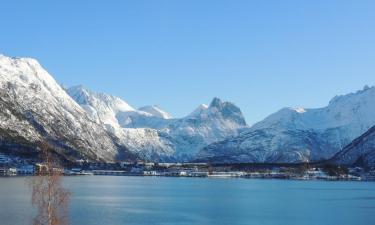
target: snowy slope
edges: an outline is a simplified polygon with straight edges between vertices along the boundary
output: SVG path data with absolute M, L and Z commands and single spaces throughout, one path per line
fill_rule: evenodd
M 115 159 L 119 155 L 123 155 L 125 150 L 120 147 L 113 141 L 113 137 L 106 132 L 102 125 L 90 119 L 88 115 L 56 82 L 41 66 L 36 60 L 28 58 L 12 58 L 0 55 L 0 102 L 1 106 L 0 119 L 0 136 L 2 148 L 17 151 L 35 151 L 37 145 L 42 141 L 47 141 L 55 147 L 56 151 L 68 158 L 85 158 L 95 160 L 101 160 L 110 161 Z
M 313 161 L 327 159 L 331 157 L 357 137 L 363 133 L 375 124 L 375 87 L 367 87 L 357 92 L 333 98 L 327 107 L 315 109 L 289 108 L 282 109 L 266 118 L 235 138 L 226 140 L 220 143 L 216 143 L 206 148 L 199 153 L 198 158 L 201 160 L 209 160 L 222 158 L 229 155 L 233 161 L 247 161 L 255 158 L 257 162 L 278 161 L 286 162 L 305 161 Z M 286 160 L 285 154 L 292 151 L 298 153 Z M 310 144 L 312 136 L 314 144 Z M 293 136 L 298 132 L 298 138 Z M 234 141 L 238 147 L 233 147 Z M 263 134 L 259 138 L 258 133 Z
M 119 139 L 121 144 L 125 145 L 128 149 L 147 160 L 158 161 L 185 161 L 191 159 L 200 149 L 209 144 L 238 134 L 239 130 L 247 126 L 240 109 L 233 104 L 228 102 L 223 102 L 217 98 L 214 99 L 209 107 L 200 107 L 188 116 L 180 119 L 172 119 L 169 114 L 157 107 L 153 106 L 143 107 L 136 111 L 131 107 L 125 110 L 116 110 L 110 106 L 117 105 L 110 102 L 119 98 L 107 96 L 106 94 L 96 94 L 79 86 L 68 89 L 68 93 L 85 109 L 98 121 L 102 121 L 105 125 L 106 129 L 112 133 Z M 86 96 L 87 92 L 90 96 Z
M 190 160 L 192 156 L 195 156 L 199 150 L 211 143 L 223 140 L 229 137 L 237 136 L 241 130 L 248 127 L 240 109 L 232 103 L 222 101 L 218 98 L 214 98 L 209 106 L 201 105 L 199 107 L 186 117 L 178 120 L 168 127 L 168 133 L 173 139 L 176 146 L 176 153 L 178 157 L 186 160 Z
M 164 162 L 177 161 L 175 154 L 175 147 L 173 143 L 158 130 L 149 128 L 122 128 L 122 133 L 119 137 L 124 145 L 128 147 L 132 151 L 137 154 L 140 158 L 148 161 L 159 162 Z
M 332 161 L 338 164 L 344 165 L 348 165 L 350 166 L 356 164 L 362 166 L 371 166 L 371 167 L 375 166 L 375 125 L 362 135 L 356 139 L 333 157 Z
M 164 119 L 172 119 L 172 116 L 168 113 L 159 108 L 159 107 L 155 105 L 153 106 L 146 106 L 139 108 L 139 111 L 142 111 L 150 114 L 156 117 L 158 117 Z
M 66 90 L 69 95 L 80 105 L 82 106 L 90 116 L 90 117 L 98 123 L 102 123 L 106 126 L 111 127 L 111 129 L 115 129 L 118 125 L 118 120 L 117 122 L 116 116 L 119 112 L 126 111 L 136 111 L 132 107 L 121 99 L 113 96 L 100 93 L 94 93 L 87 89 L 82 86 L 75 86 Z
M 107 129 L 113 131 L 115 134 L 121 128 L 153 128 L 158 129 L 168 126 L 170 117 L 169 114 L 156 107 L 144 107 L 143 110 L 137 110 L 121 99 L 117 97 L 103 93 L 95 93 L 82 86 L 75 86 L 70 88 L 66 89 L 67 93 L 83 108 L 84 108 L 91 117 L 93 119 L 99 123 L 103 123 Z M 152 111 L 148 113 L 146 110 Z
M 191 114 L 186 117 L 178 119 L 168 120 L 167 126 L 157 130 L 159 143 L 163 143 L 164 148 L 158 144 L 153 148 L 162 150 L 164 156 L 168 156 L 166 160 L 179 161 L 189 161 L 195 156 L 200 149 L 209 144 L 230 137 L 238 135 L 241 129 L 243 129 L 247 127 L 245 120 L 239 108 L 232 103 L 228 102 L 223 102 L 215 97 L 209 107 L 201 109 L 198 113 L 196 110 Z M 173 154 L 164 154 L 168 152 Z M 152 159 L 156 157 L 148 157 Z
M 226 162 L 231 163 L 236 162 L 241 163 L 245 162 L 258 163 L 283 163 L 306 162 L 311 160 L 311 158 L 319 158 L 321 154 L 330 149 L 331 147 L 314 132 L 310 131 L 294 130 L 279 130 L 271 128 L 265 128 L 252 131 L 248 130 L 233 138 L 227 139 L 223 141 L 214 143 L 206 147 L 199 152 L 195 160 L 199 161 Z
M 184 161 L 195 158 L 202 161 L 251 162 L 289 162 L 312 161 L 330 158 L 356 138 L 370 129 L 363 137 L 346 147 L 340 156 L 341 163 L 352 162 L 360 157 L 370 155 L 369 160 L 372 160 L 372 127 L 375 123 L 375 87 L 367 87 L 357 92 L 333 98 L 327 107 L 317 109 L 285 108 L 271 115 L 264 120 L 248 128 L 239 108 L 232 103 L 215 98 L 209 106 L 202 104 L 185 118 L 174 118 L 157 106 L 147 106 L 136 110 L 120 98 L 105 94 L 92 92 L 80 86 L 72 87 L 64 91 L 36 60 L 28 58 L 12 58 L 0 55 L 0 143 L 1 151 L 10 151 L 23 154 L 34 154 L 41 141 L 47 141 L 54 146 L 57 152 L 63 156 L 71 159 L 82 158 L 110 161 L 131 156 L 127 149 L 147 160 L 158 161 Z
M 319 132 L 325 132 L 330 129 L 342 128 L 341 129 L 343 133 L 340 133 L 342 136 L 341 140 L 336 141 L 342 141 L 341 147 L 345 146 L 349 142 L 367 130 L 375 124 L 375 119 L 374 115 L 375 107 L 375 87 L 370 88 L 366 86 L 364 89 L 353 93 L 341 96 L 337 96 L 331 100 L 327 107 L 316 109 L 299 109 L 285 108 L 261 121 L 253 126 L 252 130 L 271 127 L 287 129 L 312 130 Z
M 124 145 L 131 151 L 146 160 L 152 160 L 163 161 L 171 159 L 174 153 L 174 149 L 171 147 L 171 143 L 167 139 L 160 137 L 157 128 L 166 127 L 170 120 L 162 118 L 158 115 L 156 116 L 146 111 L 136 110 L 120 98 L 106 94 L 93 92 L 81 86 L 74 86 L 66 90 L 69 95 L 84 109 L 85 109 L 92 119 L 103 124 L 104 128 L 118 138 L 120 144 Z M 160 109 L 157 109 L 165 115 L 170 115 Z

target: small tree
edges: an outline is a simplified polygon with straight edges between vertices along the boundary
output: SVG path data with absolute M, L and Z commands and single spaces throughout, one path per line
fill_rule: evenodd
M 53 159 L 51 152 L 51 147 L 46 143 L 42 143 L 41 148 L 41 156 L 42 162 L 37 169 L 37 175 L 33 178 L 31 183 L 32 187 L 32 205 L 37 208 L 37 214 L 33 221 L 34 225 L 68 225 L 68 208 L 70 197 L 70 192 L 62 187 L 62 170 Z

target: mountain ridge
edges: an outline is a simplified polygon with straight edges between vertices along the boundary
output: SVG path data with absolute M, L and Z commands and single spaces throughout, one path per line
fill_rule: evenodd
M 284 108 L 270 115 L 263 120 L 249 127 L 239 107 L 230 102 L 214 97 L 208 105 L 202 104 L 185 117 L 175 118 L 154 104 L 136 109 L 120 98 L 109 94 L 93 92 L 81 85 L 63 89 L 46 70 L 35 59 L 0 56 L 0 105 L 2 109 L 0 113 L 0 145 L 4 150 L 26 153 L 38 152 L 39 143 L 47 142 L 54 146 L 57 152 L 64 157 L 74 159 L 85 158 L 98 161 L 113 161 L 139 158 L 150 161 L 191 161 L 189 160 L 232 162 L 308 162 L 328 159 L 336 155 L 342 149 L 347 149 L 350 144 L 375 125 L 375 87 L 366 86 L 360 91 L 333 97 L 327 106 L 315 109 L 299 108 Z
M 284 108 L 272 114 L 243 132 L 239 136 L 206 146 L 197 156 L 197 160 L 205 160 L 209 161 L 218 158 L 230 157 L 235 162 L 289 162 L 293 161 L 304 162 L 322 160 L 328 159 L 334 156 L 340 150 L 375 124 L 375 117 L 373 113 L 375 110 L 375 87 L 364 86 L 365 88 L 356 92 L 334 97 L 326 107 L 314 109 L 292 108 Z M 296 159 L 287 157 L 291 151 L 295 152 Z M 296 137 L 301 142 L 295 142 Z M 280 140 L 281 135 L 285 138 Z M 234 146 L 233 147 L 233 143 L 238 143 Z
M 198 107 L 199 109 L 182 118 L 172 118 L 170 114 L 157 107 L 153 106 L 143 107 L 137 110 L 117 111 L 109 110 L 109 116 L 106 107 L 100 107 L 108 103 L 100 103 L 104 98 L 98 99 L 96 93 L 82 89 L 80 91 L 86 93 L 92 93 L 90 97 L 91 101 L 80 101 L 80 95 L 68 88 L 67 91 L 73 99 L 77 98 L 78 103 L 91 114 L 98 115 L 106 118 L 111 117 L 111 122 L 116 122 L 105 124 L 107 129 L 119 138 L 125 146 L 148 160 L 169 161 L 187 161 L 193 157 L 199 149 L 212 142 L 220 140 L 227 137 L 237 135 L 239 130 L 247 126 L 246 122 L 239 108 L 232 103 L 223 101 L 215 97 L 209 106 L 205 107 Z

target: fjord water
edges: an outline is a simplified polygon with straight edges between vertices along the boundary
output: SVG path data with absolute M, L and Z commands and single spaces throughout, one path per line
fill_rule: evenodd
M 163 177 L 121 177 L 99 176 L 87 176 L 85 177 L 64 177 L 64 183 L 72 193 L 72 198 L 70 210 L 71 224 L 112 225 L 124 224 L 129 225 L 208 225 L 212 224 L 219 225 L 373 225 L 375 212 L 375 182 L 341 182 L 273 180 L 236 179 L 167 178 Z M 30 204 L 30 191 L 27 184 L 27 178 L 0 178 L 0 224 L 5 225 L 30 224 L 33 215 L 33 211 Z

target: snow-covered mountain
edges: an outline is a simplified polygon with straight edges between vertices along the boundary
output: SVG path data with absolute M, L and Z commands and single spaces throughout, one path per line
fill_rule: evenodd
M 294 130 L 279 130 L 271 128 L 264 128 L 266 129 L 253 130 L 247 130 L 243 132 L 238 136 L 208 145 L 197 154 L 196 160 L 201 161 L 205 161 L 225 163 L 242 162 L 268 162 L 266 163 L 295 162 L 308 161 L 312 158 L 312 154 L 323 153 L 329 146 L 328 146 L 321 142 L 316 133 L 310 131 Z M 311 149 L 315 149 L 313 153 L 311 151 Z
M 116 115 L 120 112 L 135 111 L 135 109 L 121 99 L 116 97 L 100 93 L 95 93 L 90 91 L 82 86 L 75 86 L 66 90 L 69 95 L 88 113 L 91 118 L 98 123 L 103 124 L 111 129 L 115 129 L 118 125 L 118 121 Z
M 366 87 L 358 92 L 336 97 L 331 100 L 328 106 L 316 109 L 285 108 L 271 115 L 262 121 L 249 128 L 239 108 L 232 103 L 222 101 L 215 97 L 209 105 L 202 104 L 184 118 L 174 118 L 157 106 L 147 106 L 136 109 L 121 99 L 107 94 L 93 92 L 81 86 L 72 87 L 64 90 L 41 66 L 36 60 L 28 58 L 12 58 L 0 55 L 0 151 L 10 152 L 33 155 L 44 140 L 53 145 L 57 153 L 67 158 L 75 159 L 82 158 L 93 160 L 111 161 L 137 156 L 147 160 L 158 161 L 185 161 L 193 159 L 201 161 L 236 162 L 294 162 L 323 160 L 335 156 L 340 164 L 366 158 L 370 163 L 373 158 L 373 133 L 375 122 L 375 87 Z M 364 135 L 354 141 L 353 140 L 365 132 Z M 336 154 L 349 144 L 340 154 Z
M 289 162 L 312 161 L 327 159 L 331 157 L 348 144 L 375 124 L 375 87 L 367 87 L 357 92 L 333 98 L 327 107 L 315 109 L 289 108 L 285 108 L 271 115 L 242 133 L 237 137 L 228 139 L 208 146 L 199 153 L 197 157 L 198 160 L 211 160 L 215 161 L 224 159 L 236 162 Z
M 365 133 L 356 139 L 333 157 L 332 162 L 343 165 L 351 165 L 368 166 L 375 167 L 375 125 Z
M 75 86 L 70 88 L 66 89 L 67 93 L 84 109 L 85 109 L 92 119 L 102 124 L 106 130 L 116 136 L 121 144 L 125 146 L 134 153 L 145 159 L 155 161 L 162 161 L 171 159 L 174 153 L 172 145 L 169 140 L 160 136 L 158 129 L 166 127 L 171 121 L 169 114 L 156 107 L 158 114 L 147 107 L 143 109 L 153 112 L 151 113 L 141 110 L 137 110 L 121 99 L 107 94 L 93 92 L 81 86 Z M 161 114 L 169 118 L 162 118 Z
M 120 99 L 109 95 L 94 93 L 80 86 L 67 89 L 67 92 L 91 115 L 93 119 L 104 124 L 106 129 L 118 137 L 121 143 L 133 152 L 148 160 L 157 161 L 185 161 L 191 159 L 200 149 L 209 144 L 238 134 L 240 130 L 247 126 L 244 118 L 239 108 L 233 104 L 228 102 L 223 102 L 215 97 L 210 106 L 200 107 L 192 113 L 186 117 L 178 119 L 174 119 L 167 113 L 158 107 L 154 106 L 147 106 L 136 110 Z M 128 107 L 118 107 L 118 105 L 126 106 Z
M 176 154 L 181 158 L 188 160 L 193 156 L 201 149 L 209 144 L 223 140 L 229 137 L 233 137 L 239 134 L 244 129 L 248 127 L 240 109 L 231 102 L 224 102 L 218 98 L 214 98 L 209 106 L 202 105 L 200 106 L 185 118 L 180 119 L 169 125 L 167 130 L 169 135 L 172 137 L 176 147 Z
M 70 88 L 66 89 L 67 93 L 83 108 L 84 108 L 91 117 L 93 119 L 99 123 L 103 123 L 109 131 L 117 132 L 119 128 L 153 128 L 158 129 L 166 127 L 169 123 L 171 116 L 159 108 L 154 106 L 149 106 L 143 107 L 139 110 L 136 110 L 120 98 L 103 93 L 95 93 L 81 86 L 75 86 Z
M 154 105 L 152 106 L 145 106 L 138 109 L 140 111 L 146 112 L 156 117 L 158 117 L 164 119 L 172 119 L 172 116 L 168 113 L 159 108 L 158 106 Z
M 36 60 L 29 58 L 12 58 L 0 55 L 0 149 L 3 151 L 11 151 L 17 154 L 34 154 L 39 144 L 45 141 L 54 146 L 57 153 L 65 157 L 74 159 L 81 158 L 95 160 L 112 161 L 128 154 L 126 149 L 118 145 L 114 136 L 108 133 L 98 121 L 92 120 L 88 114 L 70 97 L 42 67 Z M 126 107 L 119 103 L 118 107 Z

